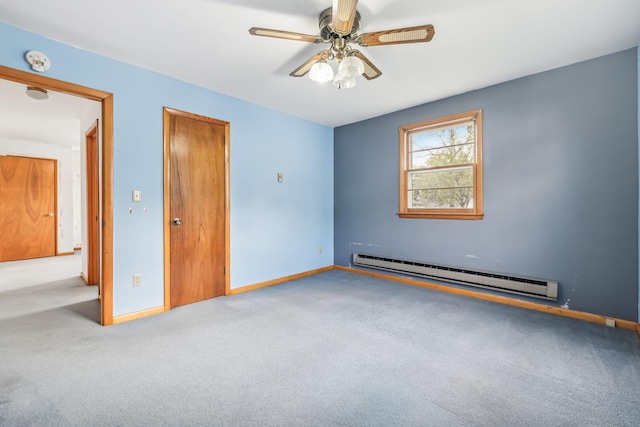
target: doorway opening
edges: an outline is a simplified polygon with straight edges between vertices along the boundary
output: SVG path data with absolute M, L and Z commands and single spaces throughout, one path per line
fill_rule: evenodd
M 100 297 L 100 324 L 105 325 L 113 325 L 113 182 L 113 95 L 107 92 L 43 76 L 6 67 L 0 65 L 0 79 L 11 81 L 29 86 L 34 86 L 45 90 L 49 90 L 100 102 L 101 106 L 102 123 L 99 129 L 102 135 L 102 145 L 99 155 L 98 167 L 101 172 L 100 177 L 101 184 L 98 193 L 100 204 L 99 214 L 100 220 L 100 227 L 98 249 L 101 266 L 98 277 Z

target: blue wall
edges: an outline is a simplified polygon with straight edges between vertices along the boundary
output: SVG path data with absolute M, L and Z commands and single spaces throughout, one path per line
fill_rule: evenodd
M 631 320 L 638 320 L 638 73 L 637 48 L 501 84 L 334 129 L 335 205 L 335 264 L 348 266 L 351 253 L 358 252 L 557 280 L 560 284 L 558 305 L 570 299 L 569 308 Z M 478 108 L 483 109 L 484 131 L 484 221 L 398 219 L 398 128 L 403 125 Z
M 46 76 L 114 93 L 114 316 L 120 315 L 163 305 L 163 163 L 162 108 L 166 106 L 230 122 L 231 136 L 231 287 L 235 288 L 331 265 L 333 260 L 333 133 L 331 128 L 232 98 L 152 72 L 106 58 L 0 23 L 0 65 L 30 72 L 23 55 L 30 50 L 41 50 L 52 60 L 52 66 Z M 132 206 L 130 193 L 134 188 L 142 191 L 143 203 Z M 132 288 L 133 273 L 143 274 L 143 287 Z M 284 172 L 284 183 L 277 183 L 277 172 Z M 318 254 L 318 246 L 323 246 L 323 254 Z M 128 214 L 129 207 L 135 207 L 133 214 Z M 144 214 L 141 207 L 147 207 L 149 212 Z

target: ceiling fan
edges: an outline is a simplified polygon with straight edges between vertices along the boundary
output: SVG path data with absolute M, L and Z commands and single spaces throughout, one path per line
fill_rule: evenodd
M 358 0 L 333 0 L 333 5 L 321 13 L 319 17 L 320 36 L 311 35 L 286 31 L 255 27 L 249 28 L 249 33 L 256 36 L 270 37 L 314 43 L 330 43 L 330 47 L 316 54 L 292 72 L 289 76 L 302 77 L 308 73 L 312 81 L 323 82 L 333 81 L 333 85 L 339 88 L 350 88 L 356 85 L 356 76 L 361 75 L 368 80 L 375 79 L 383 73 L 358 50 L 352 48 L 350 44 L 357 44 L 364 47 L 398 44 L 430 42 L 436 32 L 431 24 L 404 28 L 359 34 L 361 18 L 357 9 Z M 334 73 L 333 69 L 326 60 L 333 60 L 339 63 L 338 72 Z

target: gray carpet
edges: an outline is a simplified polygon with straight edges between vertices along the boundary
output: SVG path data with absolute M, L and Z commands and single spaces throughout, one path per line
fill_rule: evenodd
M 106 328 L 97 325 L 98 303 L 80 280 L 70 280 L 0 293 L 0 425 L 7 426 L 113 426 L 206 425 L 259 426 L 640 426 L 640 340 L 637 333 L 342 272 L 332 271 L 285 284 L 181 307 L 160 315 Z M 68 305 L 54 306 L 66 296 L 70 297 Z

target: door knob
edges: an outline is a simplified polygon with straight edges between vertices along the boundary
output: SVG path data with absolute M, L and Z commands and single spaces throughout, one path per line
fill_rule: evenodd
M 176 225 L 180 225 L 181 223 L 181 222 L 180 218 L 174 218 L 173 220 L 173 224 Z
M 54 213 L 53 212 L 49 212 L 47 216 L 52 217 L 54 216 Z

